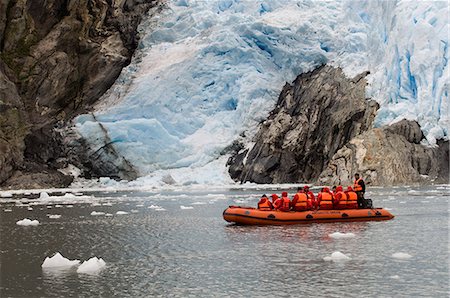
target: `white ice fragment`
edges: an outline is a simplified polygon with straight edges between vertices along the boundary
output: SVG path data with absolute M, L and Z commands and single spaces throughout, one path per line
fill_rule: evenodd
M 144 204 L 137 204 L 136 207 L 144 207 Z
M 43 268 L 65 268 L 75 266 L 79 264 L 81 262 L 78 260 L 70 260 L 64 257 L 58 252 L 51 258 L 47 257 L 46 257 L 42 265 L 40 266 Z
M 160 206 L 156 205 L 152 205 L 147 208 L 151 209 L 155 209 L 162 208 Z
M 7 212 L 12 212 L 12 209 L 5 209 L 2 211 Z
M 99 203 L 92 203 L 91 206 L 95 207 L 100 206 L 102 205 Z
M 13 196 L 12 193 L 8 192 L 1 192 L 0 195 L 0 197 L 5 198 L 11 198 Z
M 397 275 L 393 275 L 389 277 L 392 279 L 397 279 L 401 278 Z
M 119 215 L 124 215 L 128 214 L 128 212 L 122 211 L 117 211 L 116 214 Z
M 191 205 L 205 205 L 208 203 L 204 202 L 195 202 L 191 203 Z
M 342 253 L 338 251 L 331 253 L 331 256 L 327 256 L 323 258 L 323 260 L 328 261 L 341 261 L 350 260 L 351 258 Z
M 73 205 L 66 205 L 66 208 L 73 208 Z
M 90 259 L 89 260 L 82 263 L 77 270 L 77 274 L 78 273 L 95 274 L 102 270 L 106 265 L 106 262 L 101 258 L 94 257 Z
M 48 215 L 49 219 L 58 219 L 62 216 L 57 214 L 52 215 L 54 214 L 50 214 Z
M 411 255 L 407 253 L 399 252 L 395 252 L 397 253 L 392 254 L 392 257 L 398 259 L 408 259 L 412 258 L 412 255 Z
M 104 206 L 113 206 L 113 204 L 109 202 L 101 204 Z
M 33 211 L 33 208 L 32 207 L 28 207 L 27 210 L 29 211 Z
M 165 211 L 167 210 L 161 207 L 153 209 L 156 211 Z
M 47 192 L 44 191 L 40 193 L 39 199 L 48 199 L 50 197 Z
M 27 218 L 25 218 L 25 219 L 17 221 L 16 223 L 17 225 L 26 226 L 35 226 L 39 225 L 39 221 L 37 220 L 31 220 Z
M 355 234 L 353 233 L 346 233 L 334 232 L 336 233 L 329 234 L 329 237 L 336 239 L 340 239 L 351 238 L 355 237 Z
M 62 208 L 63 206 L 58 204 L 54 206 L 56 207 L 54 208 Z
M 110 213 L 106 213 L 105 216 L 110 217 L 112 217 L 114 215 Z
M 94 216 L 105 215 L 105 212 L 102 212 L 92 211 L 90 215 Z
M 132 208 L 131 213 L 138 213 L 140 211 L 133 209 Z
M 182 205 L 181 204 L 180 209 L 185 210 L 190 210 L 195 208 L 191 206 L 184 206 Z
M 52 209 L 52 206 L 48 206 L 45 208 L 49 209 Z

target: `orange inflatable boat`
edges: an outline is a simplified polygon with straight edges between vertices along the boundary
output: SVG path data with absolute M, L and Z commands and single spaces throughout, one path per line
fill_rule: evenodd
M 276 211 L 263 211 L 250 207 L 230 206 L 223 212 L 223 216 L 226 221 L 242 225 L 282 225 L 301 224 L 312 223 L 335 222 L 373 221 L 389 220 L 395 217 L 392 214 L 386 210 L 381 208 L 365 209 L 326 210 L 306 211 L 297 212 L 293 211 L 288 212 Z

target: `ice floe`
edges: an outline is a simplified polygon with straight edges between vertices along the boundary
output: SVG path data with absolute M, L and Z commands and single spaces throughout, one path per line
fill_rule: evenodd
M 94 211 L 92 211 L 90 215 L 94 216 L 105 215 L 105 212 L 101 212 L 100 210 L 100 212 Z
M 337 232 L 333 233 L 328 235 L 328 236 L 335 239 L 342 239 L 351 238 L 355 237 L 355 234 L 353 233 L 346 233 Z
M 31 220 L 27 218 L 25 218 L 25 219 L 17 221 L 16 223 L 17 225 L 26 226 L 35 226 L 39 225 L 39 221 L 37 220 Z
M 156 209 L 163 208 L 157 205 L 152 205 L 147 208 L 152 209 Z
M 341 261 L 350 260 L 351 258 L 342 253 L 338 251 L 336 251 L 332 253 L 331 256 L 327 256 L 323 258 L 323 260 L 328 261 Z
M 55 214 L 48 214 L 47 217 L 48 215 L 49 219 L 57 219 L 61 218 L 61 215 Z
M 180 209 L 185 210 L 190 210 L 195 208 L 191 206 L 184 206 L 182 205 L 181 204 Z
M 48 193 L 44 191 L 40 193 L 39 199 L 48 199 L 50 197 Z
M 392 254 L 392 257 L 398 259 L 408 259 L 412 258 L 412 255 L 411 255 L 407 253 L 399 252 L 395 252 L 397 253 Z
M 101 258 L 94 257 L 84 262 L 78 267 L 77 272 L 78 273 L 95 274 L 99 272 L 106 266 L 106 262 Z
M 7 212 L 12 212 L 12 209 L 5 209 L 2 211 Z
M 122 211 L 118 211 L 117 210 L 116 215 L 124 215 L 128 214 L 128 212 Z
M 52 257 L 46 257 L 42 265 L 40 266 L 43 268 L 66 268 L 78 265 L 81 262 L 78 260 L 70 260 L 64 257 L 58 252 Z

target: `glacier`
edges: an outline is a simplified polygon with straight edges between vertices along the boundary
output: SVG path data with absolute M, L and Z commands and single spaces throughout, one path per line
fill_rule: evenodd
M 103 145 L 99 137 L 106 130 L 115 149 L 152 182 L 169 172 L 177 182 L 232 182 L 226 173 L 224 149 L 238 138 L 248 143 L 256 132 L 258 123 L 264 120 L 275 104 L 285 82 L 290 82 L 298 75 L 325 63 L 341 67 L 349 78 L 369 69 L 367 96 L 377 100 L 381 106 L 376 119 L 376 125 L 388 124 L 405 118 L 419 121 L 430 145 L 436 144 L 436 138 L 447 138 L 450 70 L 448 66 L 449 10 L 447 1 L 301 1 L 285 0 L 273 1 L 215 0 L 207 1 L 175 0 L 167 2 L 164 10 L 159 14 L 152 13 L 140 26 L 141 41 L 131 64 L 123 70 L 119 78 L 99 102 L 92 113 L 79 116 L 75 121 L 75 129 L 95 148 Z

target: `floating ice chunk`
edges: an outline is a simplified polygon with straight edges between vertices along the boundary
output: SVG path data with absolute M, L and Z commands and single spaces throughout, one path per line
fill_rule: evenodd
M 116 214 L 119 215 L 124 215 L 128 214 L 128 212 L 122 211 L 117 211 Z
M 412 255 L 408 254 L 409 253 L 398 252 L 393 254 L 392 253 L 392 257 L 398 259 L 408 259 L 412 258 Z
M 136 207 L 144 207 L 144 204 L 137 204 Z
M 102 212 L 92 211 L 90 215 L 94 216 L 105 215 L 105 212 Z
M 33 211 L 33 208 L 32 207 L 28 207 L 27 210 L 29 211 Z
M 56 204 L 58 205 L 55 205 L 55 208 L 62 208 L 64 206 L 60 205 Z
M 11 198 L 13 196 L 12 193 L 8 192 L 1 192 L 0 197 L 5 198 Z
M 113 206 L 113 204 L 109 202 L 101 204 L 104 206 Z
M 151 209 L 155 209 L 162 208 L 160 206 L 156 205 L 152 205 L 147 208 Z
M 156 211 L 165 211 L 167 210 L 161 207 L 153 209 Z
M 12 212 L 12 209 L 5 209 L 2 211 L 7 212 Z
M 134 209 L 130 211 L 132 212 L 130 213 L 138 213 L 139 211 Z
M 73 208 L 73 205 L 66 205 L 66 208 Z
M 46 206 L 47 209 L 52 209 L 52 206 Z
M 338 251 L 331 253 L 331 256 L 327 256 L 323 258 L 323 260 L 328 261 L 341 261 L 350 260 L 351 258 L 342 253 Z
M 184 206 L 182 205 L 181 204 L 180 209 L 184 210 L 188 210 L 193 209 L 195 208 L 191 206 Z
M 397 275 L 393 275 L 389 277 L 392 279 L 397 279 L 401 278 Z
M 77 270 L 77 274 L 78 273 L 95 274 L 102 270 L 106 265 L 106 262 L 101 258 L 94 257 L 90 259 L 89 260 L 82 263 Z
M 329 237 L 336 239 L 340 239 L 351 238 L 355 237 L 355 234 L 353 233 L 346 233 L 334 232 L 336 233 L 329 234 Z
M 208 203 L 204 202 L 195 202 L 191 203 L 191 205 L 205 205 Z
M 43 268 L 65 268 L 75 266 L 79 264 L 81 262 L 78 260 L 70 260 L 64 257 L 58 252 L 51 258 L 47 257 L 46 257 L 42 265 L 40 266 Z
M 61 215 L 55 214 L 54 215 L 50 214 L 48 215 L 49 219 L 58 219 L 62 216 Z
M 101 206 L 101 204 L 99 203 L 92 203 L 91 206 L 96 207 Z
M 40 193 L 39 199 L 48 199 L 50 197 L 47 192 L 44 191 Z
M 112 217 L 114 215 L 110 213 L 106 213 L 105 216 L 110 217 Z
M 31 220 L 27 218 L 25 218 L 25 219 L 17 221 L 16 223 L 17 225 L 26 226 L 35 226 L 39 225 L 39 221 L 37 220 Z

